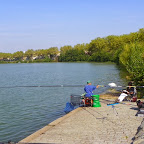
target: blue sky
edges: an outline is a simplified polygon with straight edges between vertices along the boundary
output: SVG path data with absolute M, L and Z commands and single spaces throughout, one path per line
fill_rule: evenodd
M 98 37 L 105 37 L 109 35 L 115 35 L 128 34 L 131 32 L 135 32 L 144 27 L 144 0 L 0 0 L 0 52 L 4 52 L 13 53 L 17 51 L 25 51 L 29 49 L 47 49 L 51 47 L 57 47 L 59 48 L 65 45 L 69 45 L 73 46 L 77 44 L 88 43 L 92 40 Z

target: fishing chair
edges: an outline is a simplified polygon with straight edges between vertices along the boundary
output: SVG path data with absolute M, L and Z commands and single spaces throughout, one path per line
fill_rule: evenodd
M 93 101 L 92 97 L 85 97 L 84 95 L 80 96 L 82 95 L 78 95 L 72 94 L 70 98 L 70 103 L 74 106 L 82 106 L 86 107 L 91 106 L 93 105 Z
M 84 107 L 92 106 L 93 105 L 93 101 L 92 97 L 84 97 Z

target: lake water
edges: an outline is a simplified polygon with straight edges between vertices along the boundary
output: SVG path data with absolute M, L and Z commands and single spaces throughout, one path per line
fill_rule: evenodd
M 80 94 L 84 93 L 83 87 L 18 87 L 16 88 L 0 88 L 0 142 L 7 142 L 10 140 L 14 142 L 17 142 L 48 124 L 49 123 L 65 114 L 63 111 L 65 107 L 66 102 L 70 101 L 70 94 Z M 89 79 L 93 85 L 106 85 L 109 83 L 114 82 L 119 85 L 125 84 L 124 81 L 120 78 L 119 71 L 115 64 L 97 63 L 38 63 L 34 64 L 0 64 L 0 87 L 19 86 L 28 86 L 51 85 L 85 85 Z M 106 90 L 104 88 L 99 88 L 93 93 L 98 94 Z

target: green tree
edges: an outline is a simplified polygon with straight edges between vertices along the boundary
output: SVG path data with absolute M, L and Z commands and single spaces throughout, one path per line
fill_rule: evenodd
M 137 82 L 142 83 L 144 82 L 144 56 L 143 58 L 144 52 L 144 45 L 136 43 L 132 43 L 130 44 L 126 44 L 124 47 L 123 51 L 120 55 L 120 64 L 125 67 L 125 69 L 129 72 L 130 76 L 133 80 Z
M 137 39 L 139 42 L 143 42 L 144 40 L 144 28 L 140 29 L 139 30 L 137 33 Z
M 53 55 L 57 55 L 59 52 L 58 48 L 56 47 L 52 47 L 48 49 L 48 54 Z
M 96 39 L 91 41 L 88 47 L 89 52 L 92 54 L 98 52 L 100 52 L 102 50 L 106 50 L 107 48 L 107 40 L 104 38 L 99 38 L 99 37 Z
M 21 51 L 16 51 L 18 52 L 13 53 L 13 58 L 15 58 L 15 60 L 22 60 L 22 59 L 24 55 L 25 54 Z
M 66 51 L 65 55 L 60 56 L 62 62 L 63 61 L 69 62 L 76 61 L 88 61 L 89 56 L 84 53 L 86 52 L 82 49 L 72 48 L 73 49 L 68 49 L 70 50 Z
M 67 45 L 69 46 L 64 46 L 60 48 L 60 53 L 61 55 L 65 55 L 65 54 L 68 50 L 72 49 L 72 46 Z
M 26 51 L 24 55 L 30 60 L 31 60 L 34 53 L 34 50 L 32 49 L 30 49 Z

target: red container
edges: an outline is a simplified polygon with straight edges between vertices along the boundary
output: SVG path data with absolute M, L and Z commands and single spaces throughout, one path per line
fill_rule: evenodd
M 137 97 L 133 97 L 131 101 L 132 102 L 136 102 L 137 101 Z

